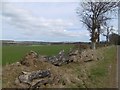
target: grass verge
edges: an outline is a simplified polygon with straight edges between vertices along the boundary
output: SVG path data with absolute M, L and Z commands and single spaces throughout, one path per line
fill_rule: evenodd
M 116 67 L 115 63 L 116 65 L 115 61 L 116 63 L 116 54 L 117 56 L 116 46 L 111 46 L 106 48 L 102 49 L 104 50 L 104 52 L 102 51 L 100 50 L 102 53 L 103 52 L 103 53 L 104 57 L 105 58 L 101 61 L 99 61 L 92 67 L 91 67 L 90 71 L 92 83 L 96 85 L 96 87 L 101 87 L 106 88 L 106 87 L 110 88 L 110 86 L 111 88 L 110 83 L 113 83 L 113 81 L 109 81 L 110 78 L 116 78 L 112 76 L 116 76 L 112 74 L 115 74 L 116 72 L 115 73 L 111 73 L 111 69 L 112 71 L 114 67 L 114 70 L 116 70 L 115 65 Z

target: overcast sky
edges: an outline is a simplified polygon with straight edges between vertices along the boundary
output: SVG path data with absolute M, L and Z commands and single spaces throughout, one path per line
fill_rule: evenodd
M 89 41 L 90 37 L 89 38 L 89 33 L 83 25 L 84 24 L 80 23 L 79 18 L 78 18 L 76 13 L 76 9 L 79 5 L 79 3 L 77 2 L 8 2 L 4 2 L 2 5 L 2 9 L 0 15 L 0 19 L 2 19 L 2 39 L 15 40 L 23 40 L 48 41 Z M 112 22 L 114 23 L 116 29 L 117 27 L 117 20 L 113 20 Z M 102 40 L 104 40 L 104 37 L 102 37 Z

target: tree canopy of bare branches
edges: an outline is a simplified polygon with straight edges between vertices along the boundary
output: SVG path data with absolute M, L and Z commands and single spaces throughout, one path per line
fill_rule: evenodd
M 76 12 L 80 18 L 80 21 L 85 25 L 87 29 L 90 33 L 90 37 L 91 37 L 90 39 L 92 43 L 92 48 L 95 49 L 95 44 L 99 38 L 100 32 L 100 27 L 106 25 L 108 20 L 112 19 L 107 15 L 107 14 L 112 11 L 117 7 L 118 3 L 119 2 L 94 2 L 91 1 L 87 2 L 81 2 L 79 7 L 78 7 Z

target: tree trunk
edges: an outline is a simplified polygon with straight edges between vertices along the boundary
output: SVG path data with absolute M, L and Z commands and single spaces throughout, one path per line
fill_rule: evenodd
M 96 48 L 96 43 L 94 42 L 92 42 L 92 46 L 91 44 L 93 50 L 97 49 Z
M 96 48 L 96 39 L 97 41 L 96 32 L 96 26 L 95 21 L 97 20 L 93 19 L 92 22 L 92 31 L 91 36 L 91 40 L 92 44 L 91 42 L 92 45 L 91 46 L 94 51 Z M 93 15 L 93 17 L 94 17 L 94 16 Z
M 110 33 L 109 28 L 108 26 L 107 31 L 106 41 L 108 44 L 109 40 L 109 35 Z
M 109 40 L 109 37 L 107 35 L 106 37 L 106 41 L 108 44 Z
M 98 43 L 100 43 L 100 34 L 98 34 Z
M 100 28 L 98 28 L 98 40 L 97 40 L 99 44 L 100 40 Z

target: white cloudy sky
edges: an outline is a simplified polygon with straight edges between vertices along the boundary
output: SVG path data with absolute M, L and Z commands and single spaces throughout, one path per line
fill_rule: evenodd
M 75 10 L 79 5 L 79 3 L 77 2 L 8 2 L 4 2 L 2 5 L 2 7 L 0 7 L 2 12 L 0 12 L 0 19 L 2 19 L 2 39 L 15 40 L 28 40 L 45 41 L 89 41 L 90 37 L 89 38 L 89 34 L 85 27 L 80 23 Z M 117 26 L 117 21 L 113 21 L 116 26 Z M 102 39 L 104 39 L 103 36 Z

